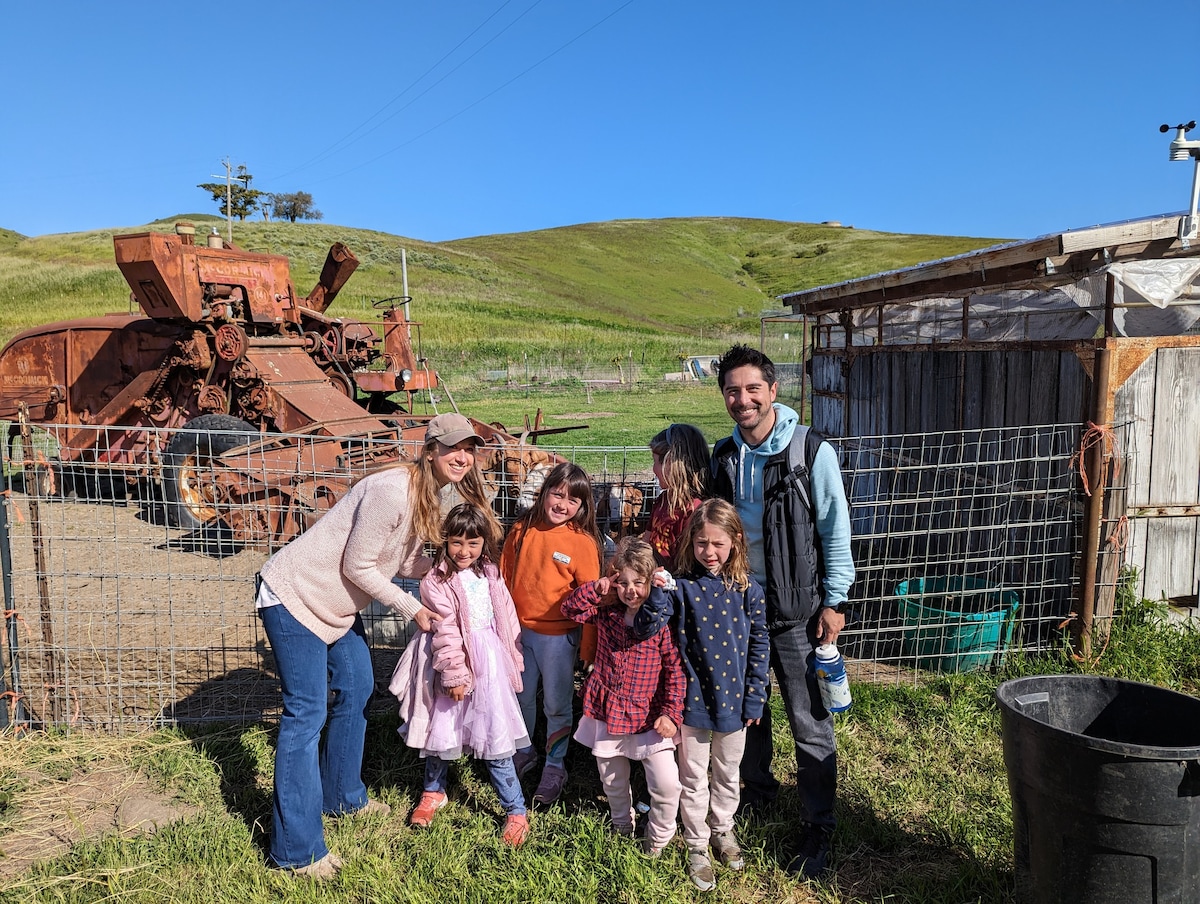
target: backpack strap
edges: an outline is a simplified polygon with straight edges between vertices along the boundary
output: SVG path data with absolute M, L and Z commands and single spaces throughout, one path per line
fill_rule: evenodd
M 787 449 L 787 457 L 788 473 L 784 480 L 797 491 L 802 502 L 815 522 L 815 514 L 811 498 L 810 474 L 819 447 L 824 440 L 823 436 L 805 425 L 798 424 L 795 428 Z

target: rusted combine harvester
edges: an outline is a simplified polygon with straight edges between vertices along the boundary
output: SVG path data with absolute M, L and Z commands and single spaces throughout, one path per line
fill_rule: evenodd
M 49 492 L 85 475 L 118 474 L 128 480 L 159 480 L 168 518 L 175 527 L 195 528 L 218 518 L 230 527 L 235 542 L 280 545 L 309 525 L 342 495 L 353 479 L 371 466 L 411 455 L 420 444 L 428 417 L 412 414 L 413 394 L 437 387 L 437 376 L 414 354 L 405 298 L 383 299 L 382 337 L 366 322 L 328 316 L 326 311 L 359 263 L 351 251 L 339 242 L 331 248 L 316 286 L 306 297 L 295 294 L 285 256 L 247 252 L 213 237 L 215 247 L 194 243 L 194 228 L 179 223 L 175 235 L 154 233 L 114 236 L 115 259 L 142 312 L 51 323 L 19 334 L 0 353 L 0 418 L 16 420 L 22 403 L 32 425 L 58 425 L 58 460 L 42 462 L 42 487 Z M 476 428 L 492 445 L 484 465 L 501 509 L 511 506 L 532 472 L 542 471 L 555 457 L 497 428 L 475 421 Z M 393 400 L 406 393 L 407 405 Z

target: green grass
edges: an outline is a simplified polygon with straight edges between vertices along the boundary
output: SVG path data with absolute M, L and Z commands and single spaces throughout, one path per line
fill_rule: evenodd
M 478 379 L 483 371 L 534 362 L 535 369 L 552 363 L 577 369 L 632 355 L 652 378 L 678 367 L 678 354 L 717 354 L 734 341 L 758 341 L 760 312 L 778 309 L 777 294 L 937 258 L 992 244 L 990 239 L 902 235 L 737 217 L 615 221 L 508 235 L 478 237 L 437 244 L 372 231 L 324 224 L 235 223 L 234 242 L 247 250 L 285 254 L 290 258 L 296 292 L 310 292 L 332 242 L 345 241 L 362 263 L 330 311 L 337 316 L 375 319 L 369 300 L 402 293 L 401 249 L 406 250 L 413 319 L 422 322 L 422 349 L 441 374 Z M 117 229 L 31 237 L 0 229 L 0 344 L 24 328 L 53 320 L 127 310 L 129 291 L 113 262 L 112 234 L 151 230 L 170 231 L 178 218 L 194 221 L 199 236 L 225 223 L 217 217 L 193 214 Z
M 999 681 L 1028 674 L 1082 672 L 1145 680 L 1193 693 L 1200 691 L 1200 629 L 1167 625 L 1160 605 L 1128 598 L 1107 645 L 1093 663 L 1079 663 L 1064 651 L 1037 658 L 1012 658 L 1001 674 L 907 677 L 891 685 L 854 683 L 854 707 L 838 719 L 839 782 L 836 878 L 824 883 L 794 884 L 781 869 L 793 841 L 795 800 L 789 785 L 794 766 L 785 719 L 776 719 L 777 770 L 786 783 L 779 803 L 760 820 L 739 821 L 738 830 L 747 852 L 747 871 L 738 875 L 719 869 L 716 897 L 694 892 L 684 876 L 683 849 L 672 847 L 659 862 L 644 861 L 631 842 L 609 836 L 601 790 L 587 751 L 574 748 L 564 804 L 533 816 L 531 841 L 519 851 L 507 850 L 498 839 L 501 812 L 484 770 L 465 760 L 452 769 L 452 802 L 425 833 L 408 829 L 404 819 L 420 793 L 421 761 L 397 739 L 395 715 L 372 717 L 363 774 L 373 793 L 393 806 L 393 816 L 327 822 L 327 842 L 347 863 L 341 877 L 326 886 L 312 886 L 266 868 L 273 741 L 271 726 L 166 730 L 122 739 L 56 732 L 0 737 L 0 843 L 31 787 L 62 783 L 98 764 L 117 762 L 142 773 L 198 810 L 190 817 L 146 837 L 96 836 L 14 878 L 0 892 L 4 902 L 195 901 L 345 901 L 588 902 L 783 901 L 831 904 L 961 904 L 966 901 L 1005 904 L 1014 900 L 1011 815 L 994 693 Z

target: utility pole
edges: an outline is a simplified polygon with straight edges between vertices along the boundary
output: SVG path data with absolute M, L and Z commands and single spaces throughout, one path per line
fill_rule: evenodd
M 232 169 L 228 156 L 222 163 L 226 170 L 225 177 L 227 190 L 226 194 L 227 224 L 227 242 L 232 245 L 232 204 L 231 199 Z M 216 174 L 211 174 L 211 178 L 221 178 Z

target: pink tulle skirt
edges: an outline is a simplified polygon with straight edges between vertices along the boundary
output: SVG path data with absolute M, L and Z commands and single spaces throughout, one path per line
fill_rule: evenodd
M 457 702 L 443 693 L 437 694 L 429 718 L 425 739 L 405 738 L 410 747 L 420 746 L 421 756 L 434 756 L 448 760 L 456 759 L 465 753 L 480 759 L 493 760 L 506 758 L 529 743 L 521 711 L 509 678 L 507 660 L 499 637 L 492 626 L 472 632 L 470 661 L 474 676 L 474 689 L 464 700 Z

